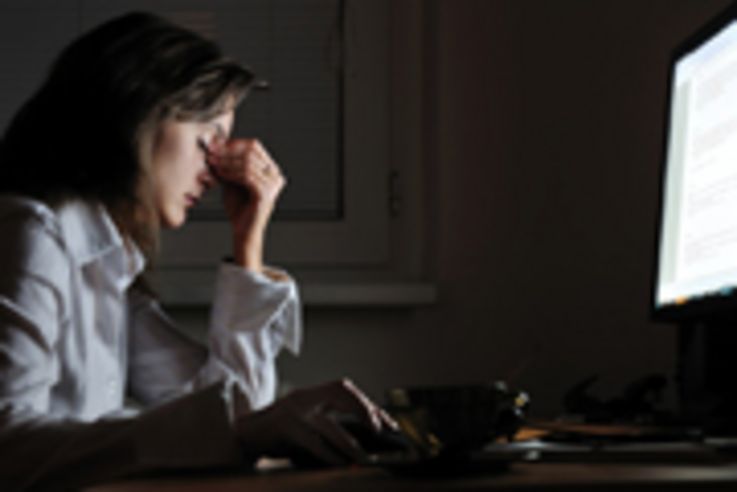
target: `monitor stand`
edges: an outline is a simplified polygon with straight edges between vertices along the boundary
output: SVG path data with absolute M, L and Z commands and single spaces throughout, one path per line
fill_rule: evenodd
M 702 427 L 707 434 L 737 436 L 737 317 L 684 323 L 679 326 L 679 346 L 677 375 L 681 413 L 686 420 Z

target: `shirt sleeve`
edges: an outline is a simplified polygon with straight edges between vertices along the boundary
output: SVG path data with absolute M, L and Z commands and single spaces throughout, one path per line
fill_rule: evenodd
M 0 414 L 0 489 L 5 491 L 46 490 L 70 490 L 99 481 L 152 470 L 235 466 L 243 463 L 241 452 L 230 424 L 229 388 L 223 384 L 218 384 L 174 400 L 135 416 L 102 418 L 89 422 L 66 418 L 56 418 L 28 407 L 4 405 Z
M 300 348 L 302 330 L 299 297 L 295 282 L 283 271 L 269 268 L 263 273 L 252 272 L 230 263 L 222 263 L 217 276 L 214 299 L 206 346 L 181 333 L 154 299 L 139 293 L 131 292 L 131 317 L 129 365 L 129 382 L 132 394 L 145 403 L 153 403 L 221 381 L 236 386 L 245 399 L 245 405 L 234 404 L 241 411 L 258 409 L 272 402 L 275 396 L 277 382 L 275 361 L 283 347 L 297 354 Z
M 38 217 L 19 214 L 12 217 L 0 216 L 0 230 L 14 241 L 0 241 L 0 395 L 0 490 L 67 490 L 96 479 L 109 478 L 133 472 L 169 467 L 190 467 L 237 464 L 241 458 L 238 444 L 231 426 L 233 389 L 225 383 L 216 384 L 136 415 L 88 419 L 54 409 L 52 396 L 62 376 L 63 367 L 56 349 L 66 338 L 75 336 L 68 311 L 70 263 L 63 245 L 51 226 Z

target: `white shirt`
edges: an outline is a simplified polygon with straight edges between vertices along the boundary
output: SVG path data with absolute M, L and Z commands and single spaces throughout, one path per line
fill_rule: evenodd
M 155 300 L 128 287 L 144 267 L 143 257 L 135 247 L 127 246 L 104 208 L 74 200 L 54 210 L 35 200 L 13 196 L 0 196 L 0 491 L 32 487 L 55 489 L 79 483 L 80 478 L 105 478 L 129 472 L 162 467 L 185 467 L 236 464 L 241 456 L 230 424 L 235 413 L 268 405 L 274 398 L 276 386 L 275 358 L 283 346 L 297 354 L 301 341 L 301 322 L 296 284 L 282 272 L 259 274 L 224 263 L 218 273 L 207 347 L 180 333 Z M 149 408 L 139 413 L 123 406 L 129 396 Z

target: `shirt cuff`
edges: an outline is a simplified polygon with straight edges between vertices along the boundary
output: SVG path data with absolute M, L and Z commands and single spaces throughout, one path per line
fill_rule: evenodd
M 271 329 L 272 353 L 268 356 L 275 357 L 283 345 L 296 355 L 299 353 L 302 341 L 302 321 L 298 289 L 295 281 L 285 271 L 272 267 L 266 267 L 263 273 L 251 271 L 231 263 L 221 263 L 215 286 L 215 295 L 211 319 L 212 330 L 219 330 L 254 333 L 267 329 Z

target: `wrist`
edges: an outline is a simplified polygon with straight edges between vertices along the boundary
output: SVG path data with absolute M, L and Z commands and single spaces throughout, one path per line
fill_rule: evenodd
M 233 250 L 233 257 L 234 263 L 246 269 L 256 272 L 261 272 L 263 269 L 263 240 L 259 237 L 250 237 L 241 239 L 237 235 L 234 239 Z

